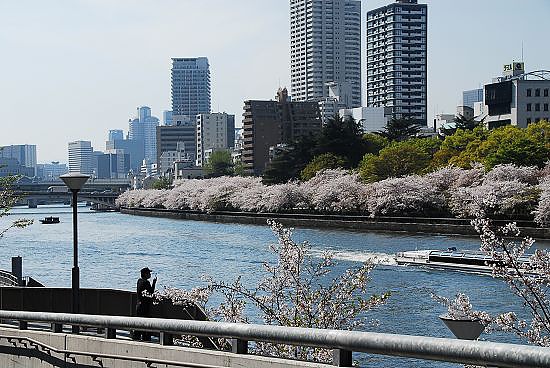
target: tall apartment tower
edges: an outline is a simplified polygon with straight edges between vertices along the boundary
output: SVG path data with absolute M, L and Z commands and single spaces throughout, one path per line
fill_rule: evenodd
M 351 97 L 348 108 L 361 106 L 361 2 L 357 0 L 290 0 L 291 67 L 291 96 L 294 101 L 320 101 L 329 97 L 329 90 L 328 83 L 336 83 L 342 86 L 349 85 L 351 89 Z
M 75 141 L 68 143 L 69 173 L 80 173 L 88 175 L 91 175 L 93 170 L 92 166 L 92 155 L 93 149 L 90 141 Z
M 416 120 L 419 125 L 427 125 L 427 4 L 418 4 L 417 0 L 397 0 L 395 3 L 367 12 L 367 65 L 366 98 L 367 106 L 380 107 L 390 107 L 393 118 L 400 118 L 407 117 Z
M 211 107 L 210 72 L 208 59 L 204 57 L 197 58 L 172 58 L 171 81 L 172 113 L 174 122 L 184 116 L 183 120 L 194 121 L 197 114 L 204 113 L 210 113 Z

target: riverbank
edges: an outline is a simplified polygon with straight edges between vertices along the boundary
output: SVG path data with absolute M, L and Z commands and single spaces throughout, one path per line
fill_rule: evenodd
M 445 234 L 467 236 L 478 236 L 468 219 L 438 218 L 423 218 L 387 217 L 371 218 L 364 216 L 349 216 L 305 214 L 261 213 L 239 212 L 217 212 L 207 213 L 195 211 L 158 209 L 159 208 L 131 208 L 121 207 L 121 213 L 132 215 L 187 220 L 246 224 L 265 225 L 267 219 L 273 219 L 287 226 L 311 228 L 329 228 L 368 232 L 388 232 L 434 234 Z M 550 228 L 538 228 L 531 222 L 518 222 L 523 235 L 532 237 L 536 239 L 550 239 Z M 503 225 L 507 221 L 495 221 Z

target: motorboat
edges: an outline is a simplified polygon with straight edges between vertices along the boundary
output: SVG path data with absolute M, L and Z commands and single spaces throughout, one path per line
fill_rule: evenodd
M 482 273 L 491 273 L 493 265 L 497 262 L 487 255 L 481 252 L 475 251 L 458 251 L 454 246 L 445 250 L 420 250 L 400 252 L 396 254 L 395 259 L 398 265 L 413 265 L 441 269 L 450 269 L 462 271 Z M 528 255 L 519 259 L 520 263 L 529 263 Z
M 59 217 L 55 217 L 51 216 L 49 217 L 45 217 L 44 219 L 38 220 L 43 224 L 53 224 L 60 223 L 60 221 Z

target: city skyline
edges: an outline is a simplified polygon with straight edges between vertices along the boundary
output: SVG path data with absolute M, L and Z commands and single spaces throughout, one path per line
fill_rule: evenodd
M 165 110 L 170 110 L 170 66 L 172 57 L 208 57 L 212 76 L 212 111 L 236 114 L 236 125 L 240 126 L 244 102 L 248 99 L 273 99 L 273 91 L 279 86 L 290 88 L 290 51 L 289 4 L 280 0 L 226 2 L 219 0 L 211 0 L 208 5 L 190 1 L 163 1 L 134 5 L 129 1 L 76 1 L 68 6 L 54 6 L 36 1 L 0 3 L 0 11 L 7 15 L 0 41 L 5 56 L 0 63 L 1 71 L 0 96 L 8 130 L 0 140 L 0 145 L 21 144 L 36 144 L 38 162 L 60 161 L 67 162 L 67 145 L 69 141 L 90 140 L 93 146 L 103 150 L 109 129 L 127 129 L 128 120 L 136 106 L 149 105 L 157 117 Z M 462 96 L 462 91 L 474 89 L 501 73 L 502 64 L 521 59 L 523 41 L 526 70 L 549 69 L 550 50 L 538 45 L 544 45 L 543 21 L 550 8 L 550 2 L 535 0 L 520 6 L 514 2 L 491 0 L 480 3 L 470 0 L 459 2 L 426 0 L 430 13 L 428 29 L 428 119 L 432 120 L 434 113 L 453 113 Z M 362 1 L 363 53 L 365 46 L 365 15 L 367 11 L 391 3 L 390 1 Z M 176 20 L 183 10 L 190 15 L 180 30 Z M 182 37 L 192 31 L 193 37 Z M 203 23 L 205 14 L 210 22 Z

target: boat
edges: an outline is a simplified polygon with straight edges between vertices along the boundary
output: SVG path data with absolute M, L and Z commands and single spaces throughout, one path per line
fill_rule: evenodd
M 60 221 L 59 217 L 55 217 L 49 216 L 51 217 L 46 217 L 42 220 L 43 219 L 39 220 L 42 224 L 53 224 L 60 223 Z
M 487 255 L 481 252 L 475 251 L 458 251 L 456 247 L 452 247 L 445 250 L 420 250 L 400 252 L 396 254 L 395 259 L 398 265 L 413 265 L 439 269 L 451 269 L 460 271 L 482 273 L 492 273 L 492 266 L 497 262 Z M 527 255 L 519 259 L 520 263 L 528 263 L 529 259 Z

